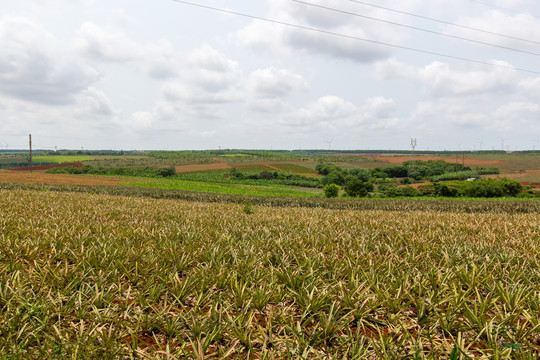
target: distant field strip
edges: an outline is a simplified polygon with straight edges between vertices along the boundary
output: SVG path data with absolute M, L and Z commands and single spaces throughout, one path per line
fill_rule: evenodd
M 79 162 L 90 161 L 94 160 L 94 157 L 88 156 L 79 156 L 73 155 L 75 156 L 37 156 L 33 157 L 33 161 L 37 163 L 41 162 L 52 163 L 58 163 L 56 164 L 66 163 Z
M 154 182 L 140 181 L 121 184 L 146 188 L 150 188 L 189 191 L 214 193 L 219 194 L 232 194 L 254 196 L 273 196 L 296 197 L 321 197 L 322 194 L 295 189 L 291 187 L 277 186 L 261 186 L 237 184 L 226 184 L 201 182 L 182 180 L 175 180 L 171 181 L 164 181 Z
M 220 162 L 218 163 L 204 164 L 182 165 L 175 166 L 176 172 L 179 173 L 199 172 L 206 171 L 211 171 L 229 169 L 232 167 L 224 163 Z
M 318 197 L 271 197 L 224 193 L 218 194 L 212 193 L 130 186 L 98 185 L 67 185 L 63 184 L 51 185 L 40 183 L 24 183 L 0 182 L 0 189 L 11 190 L 32 190 L 52 192 L 71 192 L 89 194 L 97 194 L 160 199 L 183 200 L 200 202 L 262 205 L 276 207 L 313 208 L 356 211 L 373 210 L 396 211 L 412 211 L 466 213 L 515 214 L 540 214 L 540 201 L 525 199 L 521 200 L 511 199 L 455 199 L 425 198 L 412 200 L 408 199 L 330 199 Z M 119 178 L 111 178 L 111 180 L 119 180 Z M 84 177 L 73 176 L 79 178 Z
M 414 156 L 415 157 L 405 156 L 377 156 L 373 157 L 373 159 L 384 162 L 395 164 L 401 164 L 406 161 L 416 160 L 415 161 L 443 160 L 447 162 L 456 162 L 460 163 L 464 162 L 464 166 L 482 166 L 502 164 L 504 161 L 494 160 L 488 160 L 473 158 L 466 158 L 462 159 L 461 156 L 458 158 L 450 156 L 430 156 L 426 155 Z
M 120 181 L 127 184 L 137 179 L 132 179 L 117 177 L 93 176 L 72 175 L 64 174 L 49 174 L 37 172 L 32 173 L 28 172 L 20 173 L 22 172 L 0 172 L 0 182 L 9 183 L 34 184 L 55 185 L 120 185 Z

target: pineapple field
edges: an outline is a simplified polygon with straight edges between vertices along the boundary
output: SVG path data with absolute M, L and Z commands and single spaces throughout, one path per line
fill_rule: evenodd
M 336 201 L 336 206 L 324 208 L 326 199 L 299 199 L 287 204 L 232 198 L 201 201 L 196 195 L 168 199 L 165 192 L 126 195 L 126 187 L 85 189 L 26 186 L 0 188 L 0 359 L 295 359 L 539 359 L 540 347 L 540 215 L 534 202 L 463 201 L 459 202 L 388 201 L 358 202 Z

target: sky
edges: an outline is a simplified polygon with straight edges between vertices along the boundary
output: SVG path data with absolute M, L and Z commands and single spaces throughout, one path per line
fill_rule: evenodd
M 191 0 L 189 4 L 172 0 L 19 0 L 2 2 L 0 9 L 0 149 L 28 148 L 28 135 L 32 133 L 33 149 L 193 150 L 208 149 L 332 149 L 336 150 L 377 149 L 410 149 L 412 140 L 416 138 L 416 150 L 540 150 L 540 2 L 533 0 L 405 0 L 399 1 L 379 0 Z

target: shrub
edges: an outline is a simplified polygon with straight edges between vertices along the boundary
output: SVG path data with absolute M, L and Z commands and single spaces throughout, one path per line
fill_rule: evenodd
M 261 179 L 269 180 L 274 179 L 274 174 L 270 172 L 266 171 L 263 171 L 258 174 L 258 178 Z
M 324 185 L 334 184 L 339 185 L 343 185 L 345 182 L 345 177 L 344 173 L 340 172 L 334 171 L 325 176 L 321 179 L 321 184 Z
M 340 189 L 340 186 L 339 186 L 335 184 L 328 184 L 323 187 L 324 194 L 325 192 L 325 197 L 329 198 L 333 198 L 338 197 Z
M 434 190 L 433 195 L 435 196 L 450 197 L 457 197 L 459 192 L 456 188 L 453 188 L 449 187 L 445 184 L 434 183 Z
M 381 196 L 386 197 L 393 197 L 400 196 L 401 194 L 400 190 L 397 188 L 395 184 L 391 183 L 383 183 L 379 185 L 378 186 L 377 191 L 379 192 Z
M 158 172 L 159 172 L 160 175 L 164 177 L 168 177 L 176 175 L 176 169 L 172 166 L 165 168 L 160 168 Z
M 413 181 L 408 177 L 403 178 L 400 182 L 401 184 L 406 185 L 413 183 Z
M 348 195 L 352 197 L 362 197 L 367 196 L 370 191 L 373 191 L 373 184 L 356 179 L 352 179 L 345 184 L 344 190 L 347 194 Z
M 501 179 L 489 179 L 466 182 L 462 185 L 462 189 L 463 195 L 470 197 L 487 197 L 485 198 L 508 196 L 516 196 L 523 188 L 519 182 L 506 178 Z
M 415 197 L 422 196 L 422 193 L 418 190 L 410 186 L 406 186 L 406 187 L 399 189 L 401 193 L 401 196 L 410 197 Z

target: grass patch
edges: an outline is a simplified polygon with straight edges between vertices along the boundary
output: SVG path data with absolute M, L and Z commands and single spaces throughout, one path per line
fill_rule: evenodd
M 306 167 L 294 164 L 287 164 L 279 163 L 277 164 L 269 164 L 271 165 L 279 168 L 283 170 L 284 171 L 290 172 L 294 174 L 299 174 L 303 175 L 308 174 L 317 174 L 317 172 L 313 169 Z
M 255 155 L 245 154 L 221 154 L 217 157 L 232 158 L 251 158 L 256 157 Z
M 321 194 L 299 190 L 291 187 L 277 186 L 262 186 L 235 184 L 228 184 L 201 182 L 184 180 L 175 180 L 173 181 L 149 182 L 142 181 L 138 182 L 122 182 L 121 184 L 146 188 L 177 190 L 223 194 L 232 194 L 254 196 L 266 196 L 289 197 L 321 197 Z
M 64 163 L 79 162 L 90 161 L 94 160 L 94 157 L 81 155 L 82 156 L 63 156 L 59 155 L 61 156 L 37 156 L 33 157 L 33 161 L 36 163 L 54 163 L 59 164 Z

